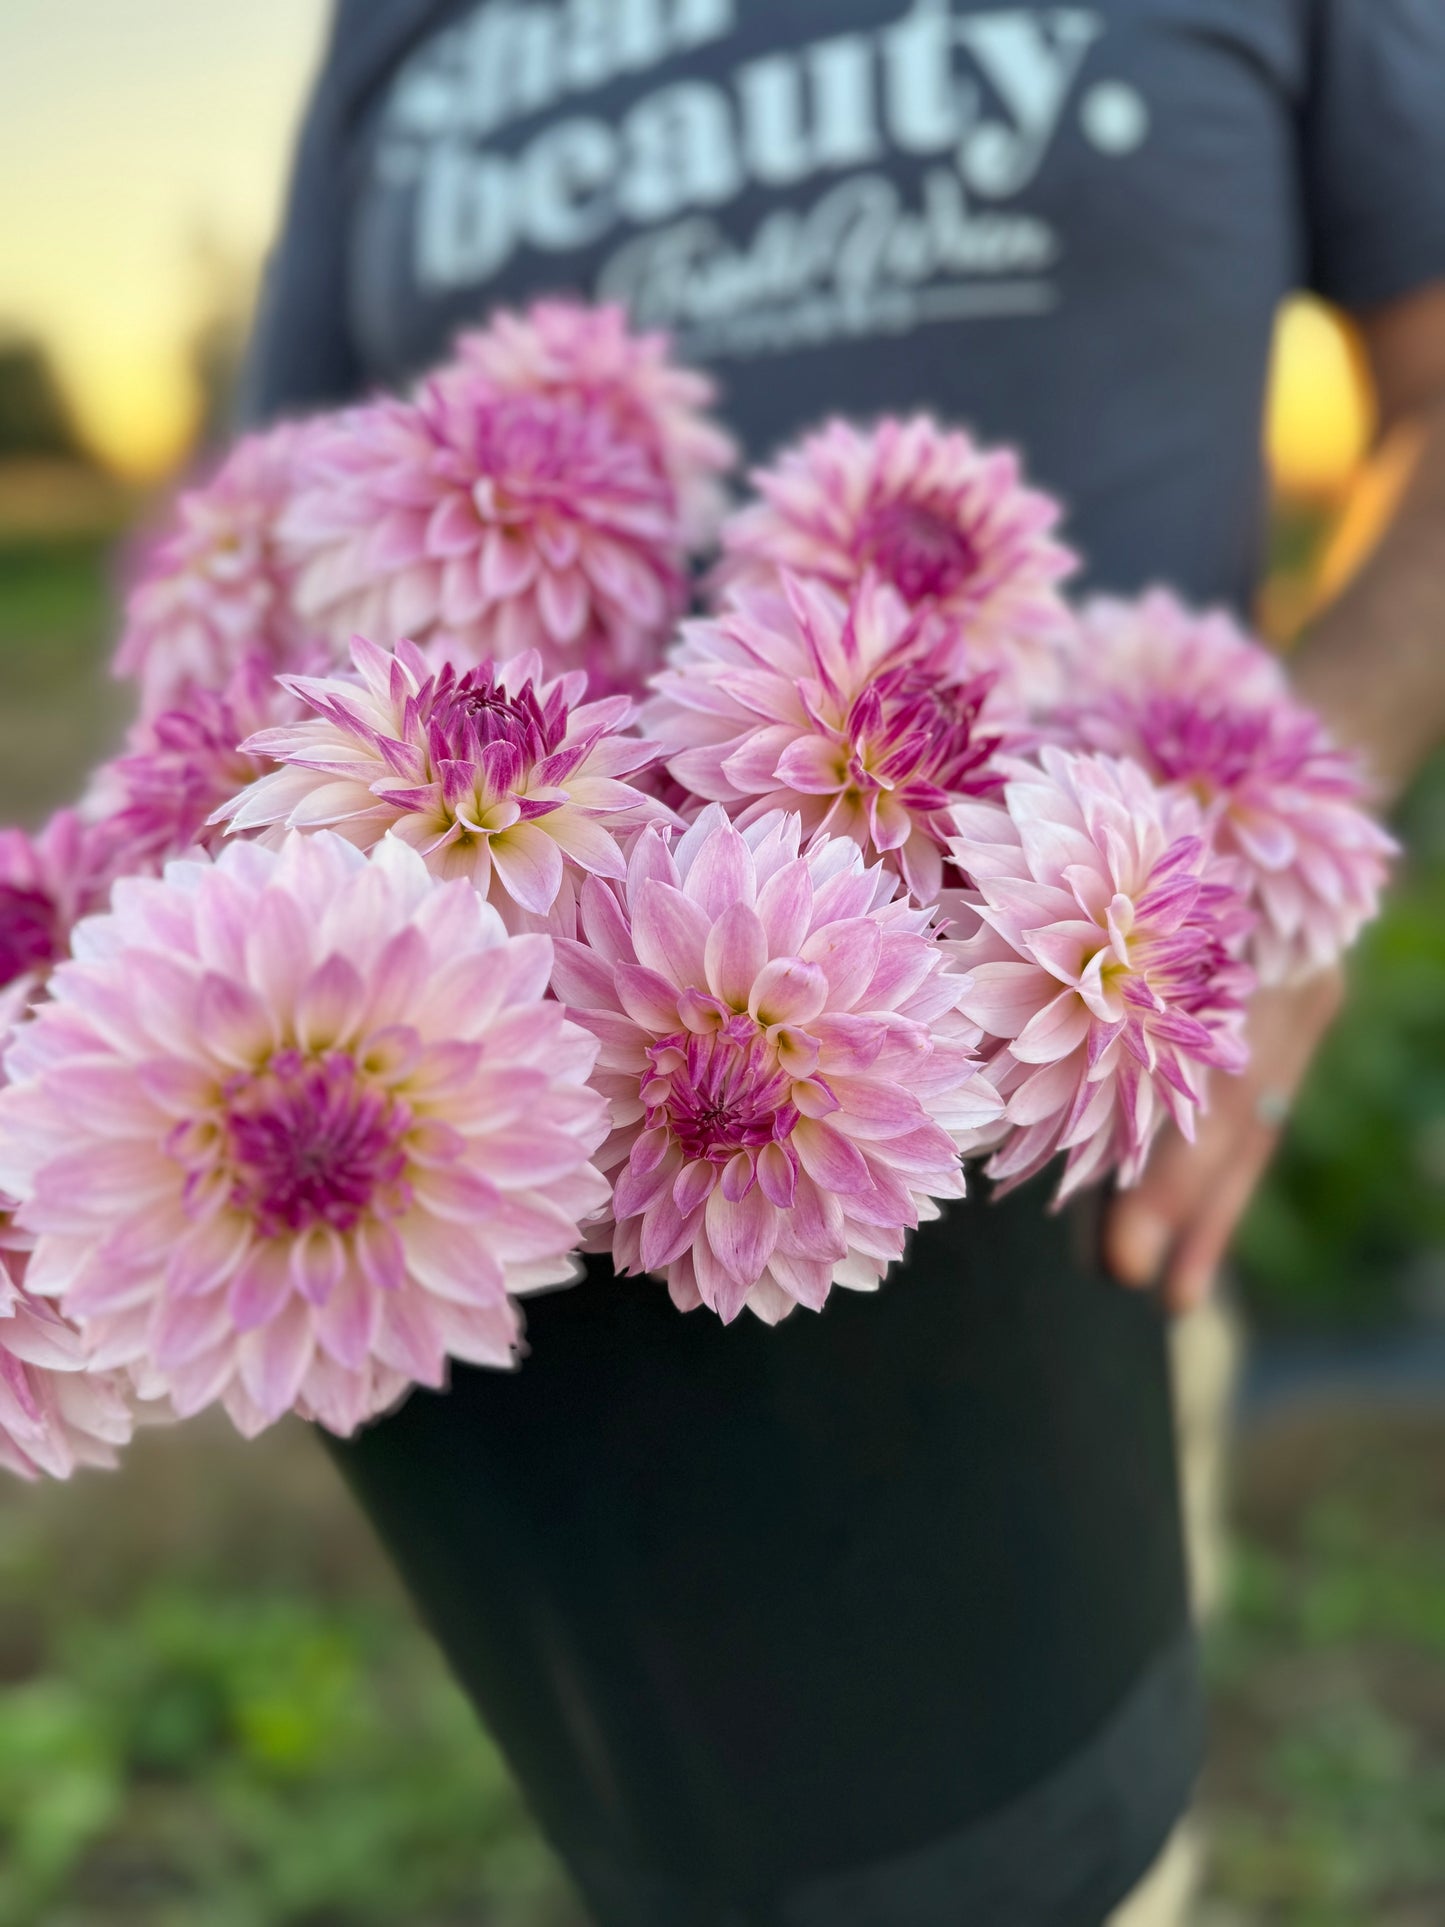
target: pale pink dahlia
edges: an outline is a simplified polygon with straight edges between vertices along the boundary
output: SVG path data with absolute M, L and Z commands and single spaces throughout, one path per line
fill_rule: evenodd
M 40 993 L 53 966 L 67 954 L 74 923 L 104 905 L 117 865 L 116 841 L 105 826 L 88 824 L 73 810 L 58 811 L 39 833 L 33 835 L 17 828 L 0 829 L 0 1043 L 29 1002 Z
M 88 1369 L 81 1336 L 51 1304 L 29 1295 L 22 1285 L 24 1255 L 0 1249 L 0 1467 L 29 1480 L 42 1474 L 65 1479 L 79 1466 L 113 1466 L 117 1447 L 129 1441 L 132 1420 L 117 1376 Z
M 513 1359 L 519 1324 L 510 1295 L 568 1279 L 580 1221 L 605 1204 L 606 1187 L 588 1160 L 605 1132 L 604 1105 L 585 1085 L 597 1048 L 546 995 L 552 950 L 545 936 L 510 937 L 470 885 L 433 879 L 417 855 L 392 838 L 368 858 L 335 835 L 289 836 L 279 851 L 237 842 L 215 859 L 171 863 L 162 879 L 117 884 L 112 914 L 83 923 L 45 1006 L 16 1034 L 6 1061 L 12 1085 L 0 1095 L 0 1183 L 19 1201 L 16 1224 L 34 1239 L 26 1287 L 78 1322 L 98 1369 L 128 1368 L 145 1396 L 167 1396 L 182 1417 L 220 1398 L 241 1430 L 253 1434 L 292 1407 L 341 1434 L 393 1403 L 410 1382 L 439 1385 L 449 1356 L 502 1367 Z
M 523 313 L 497 310 L 483 330 L 464 334 L 457 342 L 458 355 L 498 390 L 570 396 L 605 415 L 622 439 L 640 446 L 676 493 L 684 542 L 697 551 L 712 544 L 726 506 L 721 478 L 736 465 L 737 445 L 706 413 L 716 399 L 716 386 L 708 376 L 672 362 L 668 337 L 661 332 L 634 333 L 621 306 L 610 304 L 595 307 L 563 299 L 543 299 Z
M 331 417 L 310 436 L 304 478 L 281 526 L 299 565 L 298 605 L 339 644 L 358 631 L 386 646 L 439 639 L 460 662 L 500 661 L 536 648 L 553 671 L 585 667 L 598 689 L 638 685 L 660 659 L 664 638 L 686 595 L 681 537 L 672 488 L 642 450 L 578 400 L 545 394 L 497 393 L 473 369 L 458 364 L 427 382 L 413 402 L 384 400 Z
M 218 849 L 223 833 L 213 816 L 275 767 L 271 760 L 241 746 L 259 731 L 299 717 L 304 708 L 264 658 L 243 659 L 221 689 L 193 689 L 179 706 L 143 718 L 130 732 L 126 753 L 96 773 L 85 806 L 116 844 L 122 867 L 128 874 L 155 871 L 167 859 L 195 848 Z
M 1291 696 L 1282 667 L 1264 646 L 1243 634 L 1225 614 L 1193 615 L 1166 592 L 1156 591 L 1134 604 L 1099 599 L 1082 612 L 1069 702 L 1059 711 L 1059 725 L 1085 746 L 1134 757 L 1159 782 L 1200 802 L 1217 849 L 1241 862 L 1259 915 L 1251 952 L 1264 982 L 1280 984 L 1332 966 L 1377 912 L 1395 845 L 1365 810 L 1369 786 L 1360 759 L 1336 746 L 1314 713 Z
M 310 429 L 305 425 L 286 424 L 240 440 L 208 482 L 181 494 L 171 511 L 170 526 L 151 552 L 128 598 L 125 625 L 115 662 L 116 674 L 140 680 L 144 711 L 169 710 L 194 690 L 219 687 L 246 658 L 257 655 L 276 669 L 301 668 L 315 641 L 293 601 L 293 572 L 277 541 L 277 521 L 291 494 L 300 449 Z
M 1131 762 L 1043 749 L 1039 768 L 1019 762 L 1009 773 L 1004 806 L 981 801 L 957 806 L 953 858 L 973 883 L 960 914 L 959 960 L 970 973 L 959 1007 L 993 1042 L 989 1073 L 1005 1097 L 1012 1134 L 990 1162 L 989 1175 L 1011 1185 L 1033 1175 L 1059 1151 L 1068 1153 L 1059 1199 L 1114 1171 L 1125 1186 L 1138 1180 L 1155 1133 L 1167 1115 L 1190 1137 L 1209 1070 L 1240 1071 L 1246 1060 L 1241 1028 L 1254 974 L 1238 958 L 1252 920 L 1227 864 L 1210 851 L 1199 812 L 1188 800 L 1165 795 Z
M 964 1190 L 959 1156 L 996 1125 L 1001 1107 L 971 1048 L 978 1032 L 957 1013 L 964 980 L 945 972 L 946 950 L 931 933 L 930 914 L 897 895 L 897 878 L 865 861 L 850 840 L 824 839 L 801 857 L 798 818 L 772 814 L 742 832 L 712 805 L 674 846 L 656 826 L 639 835 L 624 884 L 589 877 L 580 896 L 580 940 L 558 942 L 554 988 L 602 1045 L 593 1084 L 611 1099 L 613 1131 L 598 1160 L 614 1177 L 610 1250 L 619 1271 L 661 1273 L 681 1309 L 705 1304 L 729 1321 L 746 1305 L 771 1322 L 801 1304 L 817 1310 L 834 1284 L 871 1290 L 902 1251 L 906 1232 Z
M 733 805 L 742 824 L 774 808 L 799 812 L 805 837 L 843 835 L 900 872 L 921 904 L 938 900 L 953 801 L 1002 788 L 994 763 L 1003 733 L 990 725 L 990 677 L 957 677 L 950 644 L 927 615 L 909 611 L 895 592 L 871 576 L 845 601 L 818 584 L 784 575 L 778 592 L 740 587 L 716 618 L 688 624 L 653 687 L 659 692 L 644 711 L 644 726 L 658 742 L 672 777 L 697 796 Z
M 954 626 L 960 659 L 957 675 L 998 670 L 1011 694 L 1031 705 L 1051 700 L 1057 683 L 1056 645 L 1069 620 L 1056 586 L 1075 559 L 1050 536 L 1060 511 L 1051 498 L 1024 487 L 1012 452 L 982 450 L 962 431 L 945 431 L 928 417 L 886 418 L 870 431 L 837 420 L 796 444 L 751 478 L 762 498 L 731 516 L 723 531 L 723 581 L 768 579 L 783 570 L 810 576 L 845 594 L 872 570 L 890 584 L 910 607 L 935 609 Z
M 580 671 L 548 682 L 536 653 L 460 673 L 448 665 L 435 675 L 413 645 L 403 641 L 393 656 L 358 637 L 353 646 L 356 679 L 287 679 L 315 715 L 253 736 L 245 748 L 282 766 L 221 810 L 236 830 L 285 823 L 298 828 L 331 827 L 365 850 L 391 831 L 418 851 L 435 875 L 467 878 L 502 910 L 544 915 L 552 909 L 569 873 L 626 874 L 616 835 L 667 813 L 624 779 L 652 761 L 655 748 L 626 732 L 635 710 L 625 695 L 585 703 L 586 678 Z

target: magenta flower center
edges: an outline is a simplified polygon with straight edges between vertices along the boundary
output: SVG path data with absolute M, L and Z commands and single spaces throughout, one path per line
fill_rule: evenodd
M 665 1124 L 689 1161 L 725 1163 L 741 1150 L 754 1150 L 788 1137 L 800 1115 L 789 1100 L 792 1079 L 778 1067 L 772 1047 L 751 1017 L 734 1016 L 722 1029 L 708 1034 L 680 1033 L 650 1047 L 651 1070 L 640 1092 L 648 1110 L 649 1127 Z
M 1249 918 L 1236 892 L 1225 884 L 1201 880 L 1193 871 L 1200 847 L 1194 838 L 1177 841 L 1163 857 L 1137 901 L 1135 929 L 1129 946 L 1132 969 L 1138 973 L 1139 993 L 1130 1000 L 1149 1002 L 1161 992 L 1173 1008 L 1191 1015 L 1241 1008 L 1252 988 L 1252 975 L 1237 959 L 1237 940 L 1249 926 Z
M 1190 785 L 1206 803 L 1222 791 L 1232 790 L 1267 768 L 1276 776 L 1293 772 L 1307 755 L 1308 743 L 1283 740 L 1272 716 L 1260 710 L 1202 710 L 1196 702 L 1157 694 L 1146 701 L 1139 714 L 1139 731 L 1160 780 Z
M 506 527 L 550 512 L 575 521 L 582 494 L 655 496 L 659 490 L 642 452 L 619 440 L 602 415 L 565 397 L 504 396 L 450 409 L 442 393 L 434 389 L 421 405 L 431 413 L 437 438 L 464 453 L 463 481 L 478 473 L 492 479 L 491 512 L 482 519 Z
M 407 1107 L 392 1095 L 367 1086 L 350 1057 L 338 1054 L 318 1061 L 287 1050 L 275 1056 L 265 1074 L 245 1081 L 226 1117 L 233 1207 L 251 1214 L 263 1236 L 302 1232 L 321 1224 L 346 1233 L 366 1214 L 395 1215 L 406 1203 L 404 1135 L 411 1121 Z
M 427 717 L 428 748 L 434 763 L 474 763 L 482 760 L 490 745 L 505 745 L 518 775 L 558 750 L 566 734 L 569 711 L 559 688 L 554 688 L 544 706 L 530 681 L 513 693 L 499 685 L 489 664 L 456 678 L 449 667 L 436 680 Z
M 43 968 L 55 961 L 60 953 L 59 919 L 52 899 L 42 891 L 0 882 L 0 986 L 7 985 L 34 970 Z
M 951 794 L 989 794 L 1002 788 L 1002 778 L 988 765 L 1001 740 L 997 735 L 977 733 L 978 719 L 991 682 L 984 677 L 965 684 L 944 684 L 925 666 L 905 663 L 878 676 L 852 704 L 844 729 L 852 748 L 851 776 L 860 786 L 869 781 L 893 789 L 911 780 Z
M 863 559 L 889 581 L 909 604 L 956 593 L 977 571 L 980 557 L 974 544 L 953 520 L 942 516 L 919 502 L 902 500 L 885 503 L 869 515 L 860 534 Z

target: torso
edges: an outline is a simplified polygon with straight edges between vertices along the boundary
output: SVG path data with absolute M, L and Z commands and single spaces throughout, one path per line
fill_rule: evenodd
M 757 456 L 833 411 L 865 416 L 924 407 L 1021 446 L 1033 475 L 1064 495 L 1093 579 L 1119 589 L 1162 578 L 1200 599 L 1248 595 L 1260 530 L 1259 419 L 1274 308 L 1302 269 L 1293 121 L 1305 67 L 1305 0 L 1096 0 L 1089 6 L 1014 6 L 947 0 L 631 0 L 474 0 L 414 8 L 407 42 L 358 124 L 349 242 L 351 329 L 368 375 L 391 384 L 440 357 L 455 330 L 494 305 L 560 289 L 624 299 L 639 322 L 673 330 L 682 353 L 717 370 L 730 420 Z

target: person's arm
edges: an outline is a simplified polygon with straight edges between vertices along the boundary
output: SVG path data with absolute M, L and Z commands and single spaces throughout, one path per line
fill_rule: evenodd
M 1292 677 L 1302 696 L 1320 711 L 1339 741 L 1361 749 L 1386 799 L 1400 790 L 1445 734 L 1445 289 L 1444 282 L 1364 317 L 1362 324 L 1379 397 L 1382 433 L 1413 432 L 1422 444 L 1411 482 L 1379 547 L 1359 576 L 1318 619 L 1291 659 Z M 1105 1258 L 1120 1281 L 1140 1287 L 1162 1282 L 1170 1309 L 1185 1310 L 1205 1297 L 1279 1137 L 1282 1106 L 1292 1097 L 1342 1000 L 1341 978 L 1335 972 L 1296 988 L 1260 992 L 1250 1015 L 1251 1065 L 1242 1077 L 1217 1079 L 1194 1146 L 1172 1134 L 1159 1141 L 1140 1186 L 1114 1200 L 1105 1223 Z

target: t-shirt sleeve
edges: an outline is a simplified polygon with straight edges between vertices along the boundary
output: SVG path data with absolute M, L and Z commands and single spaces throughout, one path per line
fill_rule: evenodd
M 345 211 L 342 95 L 338 83 L 338 61 L 364 0 L 333 0 L 328 44 L 298 138 L 281 227 L 266 264 L 253 328 L 243 368 L 238 411 L 243 426 L 258 426 L 283 416 L 352 398 L 361 379 L 344 312 L 345 268 Z
M 1313 289 L 1347 309 L 1361 310 L 1389 302 L 1445 276 L 1445 0 L 1309 0 L 1314 29 L 1312 72 L 1304 109 L 1304 187 L 1309 240 L 1308 282 Z

